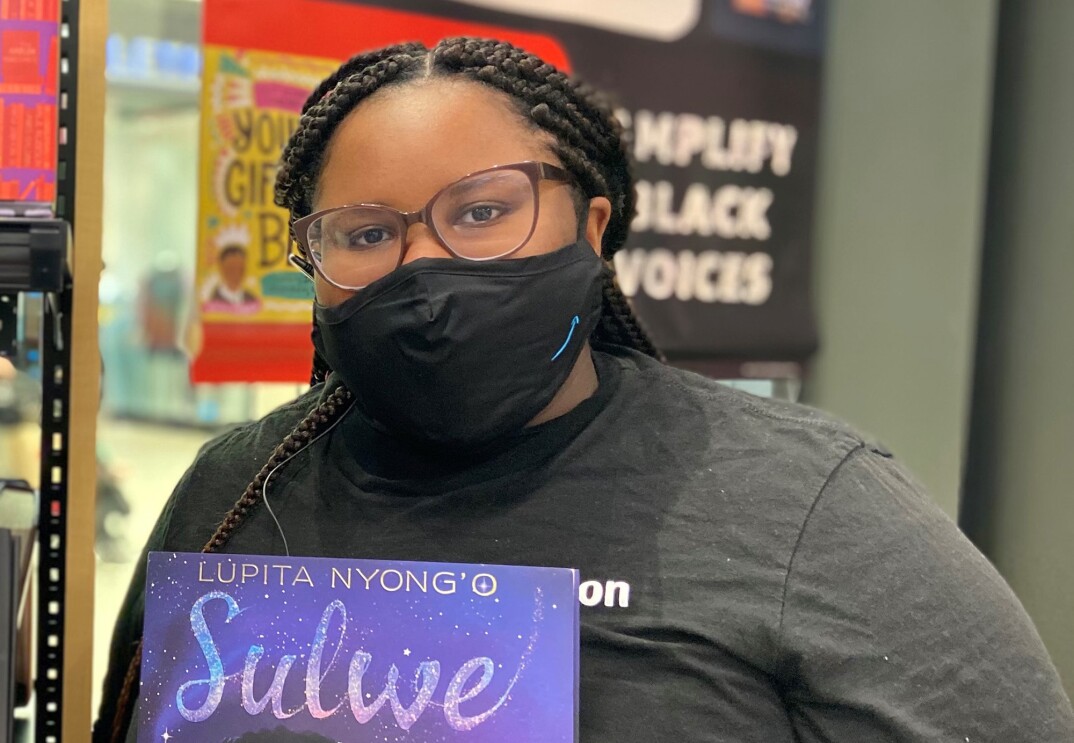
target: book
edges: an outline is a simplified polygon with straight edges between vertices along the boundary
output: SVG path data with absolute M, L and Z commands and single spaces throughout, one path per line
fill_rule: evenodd
M 573 743 L 577 738 L 579 625 L 578 572 L 570 569 L 488 565 L 155 552 L 149 554 L 139 707 L 135 719 L 138 743 L 197 741 L 201 743 L 429 741 L 485 743 Z

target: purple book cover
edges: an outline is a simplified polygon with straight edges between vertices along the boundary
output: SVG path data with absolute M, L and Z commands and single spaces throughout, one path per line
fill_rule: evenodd
M 154 552 L 149 554 L 138 726 L 138 743 L 276 743 L 374 742 L 569 743 L 576 741 L 579 637 L 578 572 L 571 569 L 437 563 Z

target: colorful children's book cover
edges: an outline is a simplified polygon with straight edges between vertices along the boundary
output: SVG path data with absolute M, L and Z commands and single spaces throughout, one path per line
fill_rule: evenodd
M 557 568 L 156 552 L 149 554 L 140 698 L 136 720 L 139 743 L 367 742 L 574 743 L 577 727 L 579 625 L 577 570 Z

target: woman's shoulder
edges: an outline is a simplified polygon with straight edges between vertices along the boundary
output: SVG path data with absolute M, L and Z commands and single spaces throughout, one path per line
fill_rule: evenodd
M 318 406 L 330 391 L 321 384 L 270 412 L 259 420 L 244 424 L 220 434 L 204 444 L 171 495 L 162 515 L 166 524 L 159 549 L 185 551 L 200 549 L 223 517 L 240 497 L 276 448 L 314 408 Z
M 694 372 L 672 366 L 633 352 L 622 352 L 613 355 L 622 370 L 621 396 L 634 414 L 669 433 L 675 431 L 716 448 L 748 449 L 786 456 L 793 455 L 813 461 L 821 460 L 833 466 L 852 450 L 861 446 L 881 448 L 867 435 L 835 416 L 807 405 L 756 395 Z

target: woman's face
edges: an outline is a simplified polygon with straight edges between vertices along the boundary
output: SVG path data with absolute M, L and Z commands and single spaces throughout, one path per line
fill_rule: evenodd
M 313 205 L 315 211 L 349 204 L 376 203 L 407 212 L 420 210 L 441 188 L 470 173 L 498 165 L 537 160 L 561 165 L 546 144 L 548 136 L 527 127 L 502 94 L 469 81 L 430 80 L 386 88 L 370 97 L 349 114 L 331 138 Z M 578 225 L 570 188 L 565 183 L 543 180 L 539 182 L 540 209 L 536 228 L 527 243 L 512 258 L 555 251 L 577 239 Z M 409 229 L 404 264 L 422 258 L 452 258 L 451 254 L 439 243 L 425 224 L 415 224 Z M 610 203 L 603 196 L 591 200 L 584 235 L 599 254 L 602 234 L 610 216 Z M 354 294 L 329 284 L 318 274 L 316 278 L 317 300 L 329 307 L 344 301 Z

